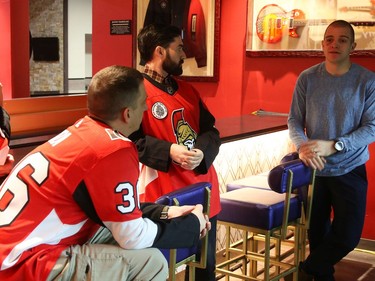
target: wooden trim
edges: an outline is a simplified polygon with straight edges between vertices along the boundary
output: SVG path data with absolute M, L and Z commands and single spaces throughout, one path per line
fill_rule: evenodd
M 53 133 L 58 132 L 73 124 L 77 120 L 87 114 L 87 95 L 74 95 L 72 96 L 64 96 L 42 97 L 24 98 L 8 100 L 4 100 L 4 107 L 10 115 L 11 121 L 12 139 L 22 138 L 27 137 Z

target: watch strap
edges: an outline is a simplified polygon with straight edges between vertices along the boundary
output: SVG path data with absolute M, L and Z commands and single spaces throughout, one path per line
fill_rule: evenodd
M 165 220 L 169 219 L 168 218 L 168 214 L 169 206 L 164 206 L 160 214 L 160 219 Z

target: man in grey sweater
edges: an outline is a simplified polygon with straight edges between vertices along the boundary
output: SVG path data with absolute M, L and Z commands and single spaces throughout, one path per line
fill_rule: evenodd
M 325 61 L 309 68 L 300 74 L 295 87 L 288 120 L 288 125 L 291 139 L 298 151 L 300 159 L 307 165 L 317 170 L 315 189 L 309 234 L 310 253 L 306 260 L 299 265 L 299 280 L 334 281 L 334 265 L 356 247 L 360 239 L 365 217 L 367 188 L 368 184 L 365 164 L 369 157 L 368 145 L 375 141 L 375 73 L 351 62 L 350 54 L 356 47 L 353 27 L 346 21 L 339 20 L 330 24 L 326 29 L 322 43 Z M 334 214 L 331 218 L 331 209 Z

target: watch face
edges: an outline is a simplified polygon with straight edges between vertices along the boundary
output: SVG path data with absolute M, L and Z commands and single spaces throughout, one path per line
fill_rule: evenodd
M 344 145 L 342 141 L 337 141 L 334 146 L 337 151 L 342 151 L 344 149 Z

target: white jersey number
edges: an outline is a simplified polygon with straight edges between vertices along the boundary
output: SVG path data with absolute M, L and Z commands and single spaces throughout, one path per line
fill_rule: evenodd
M 129 183 L 122 183 L 116 187 L 116 193 L 123 193 L 122 197 L 124 204 L 120 205 L 117 205 L 117 210 L 123 214 L 124 214 L 133 212 L 136 206 L 135 201 L 134 187 Z
M 29 165 L 31 169 L 30 177 L 40 186 L 47 177 L 48 176 L 49 162 L 40 152 L 30 155 L 17 165 L 15 169 L 0 189 L 0 227 L 11 224 L 14 219 L 20 214 L 29 201 L 29 186 L 19 178 L 19 172 Z

